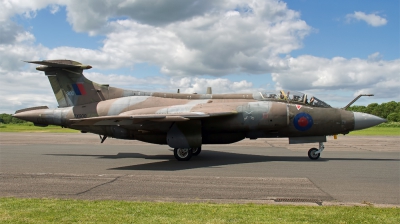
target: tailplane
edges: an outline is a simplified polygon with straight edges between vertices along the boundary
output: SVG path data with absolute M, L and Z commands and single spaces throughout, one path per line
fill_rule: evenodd
M 103 85 L 93 82 L 85 77 L 83 74 L 83 70 L 93 68 L 89 65 L 85 65 L 75 61 L 69 60 L 45 60 L 43 61 L 25 61 L 29 63 L 40 64 L 36 69 L 40 71 L 44 71 L 49 80 L 54 93 L 60 107 L 66 107 L 98 102 L 122 96 L 124 91 L 123 89 L 114 88 L 107 85 Z

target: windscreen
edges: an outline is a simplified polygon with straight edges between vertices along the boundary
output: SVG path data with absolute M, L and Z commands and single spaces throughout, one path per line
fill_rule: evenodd
M 260 92 L 257 99 L 260 100 L 265 100 L 282 101 L 289 102 L 287 103 L 303 104 L 316 107 L 321 107 L 330 108 L 331 106 L 323 101 L 314 96 L 310 97 L 303 93 L 295 91 L 283 90 L 278 90 L 276 91 Z

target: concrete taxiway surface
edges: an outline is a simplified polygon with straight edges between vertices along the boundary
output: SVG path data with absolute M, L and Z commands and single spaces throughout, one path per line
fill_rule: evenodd
M 367 203 L 400 205 L 400 150 L 398 146 L 400 141 L 399 137 L 367 137 L 339 136 L 338 140 L 329 139 L 325 146 L 325 150 L 318 161 L 310 161 L 307 156 L 308 149 L 318 144 L 288 145 L 287 139 L 271 139 L 247 140 L 231 145 L 204 145 L 202 153 L 187 162 L 177 162 L 167 146 L 153 145 L 139 142 L 110 139 L 101 144 L 98 136 L 90 134 L 1 133 L 0 134 L 0 197 L 41 197 L 91 199 L 107 199 L 171 201 L 260 202 L 273 202 L 346 203 Z

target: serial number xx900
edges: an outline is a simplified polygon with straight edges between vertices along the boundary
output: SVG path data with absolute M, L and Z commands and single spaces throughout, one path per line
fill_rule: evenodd
M 77 118 L 87 118 L 87 114 L 74 114 L 74 117 Z

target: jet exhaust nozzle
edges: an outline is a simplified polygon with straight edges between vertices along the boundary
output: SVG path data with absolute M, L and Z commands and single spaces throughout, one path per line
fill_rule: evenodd
M 16 111 L 12 116 L 25 121 L 33 122 L 35 126 L 47 126 L 47 125 L 52 123 L 53 119 L 53 110 L 49 110 L 47 106 L 40 106 L 42 107 L 38 107 L 28 108 Z

